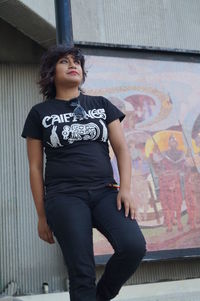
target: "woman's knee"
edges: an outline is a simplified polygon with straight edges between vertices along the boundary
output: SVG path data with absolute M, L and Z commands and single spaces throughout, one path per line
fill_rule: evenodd
M 141 259 L 145 256 L 146 250 L 146 243 L 144 238 L 142 234 L 140 237 L 135 238 L 133 234 L 133 237 L 125 237 L 118 252 L 125 254 L 127 258 L 136 258 Z

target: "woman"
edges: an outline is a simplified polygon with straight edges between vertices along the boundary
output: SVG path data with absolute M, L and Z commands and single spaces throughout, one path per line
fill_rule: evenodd
M 80 87 L 86 77 L 84 56 L 78 48 L 69 48 L 60 45 L 49 49 L 42 59 L 39 84 L 45 101 L 36 105 L 30 110 L 24 126 L 22 136 L 27 138 L 27 147 L 30 170 L 30 180 L 32 192 L 38 216 L 38 229 L 39 237 L 50 244 L 54 242 L 53 234 L 58 239 L 68 270 L 70 286 L 70 301 L 82 301 L 109 300 L 115 297 L 126 280 L 134 273 L 145 253 L 145 241 L 136 221 L 132 198 L 130 192 L 131 168 L 131 162 L 120 122 L 126 116 L 105 98 L 100 96 L 90 96 L 82 93 Z M 92 226 L 96 228 L 107 237 L 115 252 L 106 265 L 104 273 L 96 287 L 95 280 L 95 266 L 92 239 Z M 108 149 L 108 137 L 117 158 L 120 176 L 120 190 L 116 190 Z M 43 184 L 43 147 L 46 154 L 45 180 Z

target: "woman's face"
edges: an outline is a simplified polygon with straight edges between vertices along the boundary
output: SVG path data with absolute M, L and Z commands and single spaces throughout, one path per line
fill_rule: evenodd
M 78 87 L 82 82 L 83 77 L 83 73 L 80 61 L 73 56 L 69 54 L 69 55 L 63 57 L 59 59 L 57 63 L 56 62 L 55 73 L 54 82 L 56 87 L 60 85 L 69 86 L 76 86 Z

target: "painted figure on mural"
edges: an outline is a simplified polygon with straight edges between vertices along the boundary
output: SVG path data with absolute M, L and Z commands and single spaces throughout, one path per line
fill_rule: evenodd
M 200 224 L 200 212 L 199 214 L 200 208 L 200 204 L 199 206 L 200 198 L 200 185 L 199 187 L 200 179 L 200 175 L 198 171 L 195 166 L 186 166 L 185 179 L 184 177 L 185 197 L 185 201 L 187 209 L 188 217 L 188 223 L 192 229 L 195 229 L 197 224 Z
M 181 185 L 180 176 L 182 171 L 184 167 L 185 156 L 183 151 L 178 149 L 178 143 L 175 136 L 171 135 L 168 140 L 168 150 L 161 152 L 152 158 L 153 160 L 157 159 L 158 160 L 154 163 L 160 167 L 156 169 L 158 174 L 159 190 L 159 199 L 162 207 L 164 220 L 164 224 L 167 228 L 167 231 L 172 231 L 173 225 L 178 224 L 178 230 L 182 230 L 183 228 L 181 220 L 181 211 L 183 200 Z
M 195 229 L 197 227 L 196 226 L 200 224 L 200 173 L 198 168 L 200 161 L 200 152 L 199 150 L 194 153 L 196 154 L 193 154 L 191 150 L 189 150 L 187 155 L 185 167 L 184 185 L 185 191 L 185 201 L 187 209 L 188 217 L 188 224 L 190 225 L 191 229 Z M 194 139 L 197 149 L 200 147 L 200 133 L 196 133 L 196 135 L 194 135 Z
M 135 144 L 135 140 L 129 140 L 128 143 L 131 154 L 132 160 L 132 190 L 134 193 L 135 198 L 137 205 L 137 213 L 138 219 L 139 221 L 143 221 L 147 220 L 147 215 L 149 203 L 151 196 L 148 178 L 150 174 L 150 170 L 148 162 L 144 152 L 144 143 Z
M 135 99 L 133 95 L 124 99 L 126 100 L 111 96 L 110 99 L 119 108 L 126 114 L 126 119 L 123 123 L 123 127 L 131 155 L 132 161 L 132 190 L 134 194 L 136 200 L 137 206 L 137 216 L 139 221 L 147 221 L 147 214 L 149 203 L 151 196 L 150 188 L 153 182 L 151 177 L 149 164 L 144 152 L 146 139 L 149 137 L 145 132 L 135 130 L 136 123 L 138 123 L 142 115 L 140 115 L 140 111 L 144 113 L 146 109 L 151 114 L 150 102 L 141 95 L 137 96 Z M 118 171 L 116 158 L 113 156 L 113 152 L 111 150 L 111 161 L 115 177 L 116 182 L 119 182 L 119 175 Z M 134 101 L 142 100 L 142 104 L 137 103 L 138 105 Z

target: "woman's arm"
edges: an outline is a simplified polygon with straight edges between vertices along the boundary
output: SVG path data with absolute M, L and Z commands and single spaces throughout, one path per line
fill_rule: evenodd
M 50 243 L 54 243 L 54 241 L 52 233 L 48 226 L 46 218 L 45 210 L 44 205 L 44 192 L 43 169 L 43 150 L 42 143 L 40 140 L 29 138 L 27 138 L 27 150 L 29 163 L 30 179 L 30 183 L 33 197 L 38 217 L 38 232 L 39 236 L 41 239 Z
M 117 206 L 120 211 L 121 207 L 121 204 L 124 203 L 125 213 L 126 218 L 130 213 L 132 219 L 136 218 L 135 217 L 135 211 L 133 202 L 133 198 L 131 194 L 131 174 L 132 168 L 131 159 L 128 148 L 122 128 L 119 119 L 112 121 L 108 126 L 109 138 L 109 139 L 114 152 L 117 159 L 118 166 L 120 178 L 120 187 L 117 199 Z

